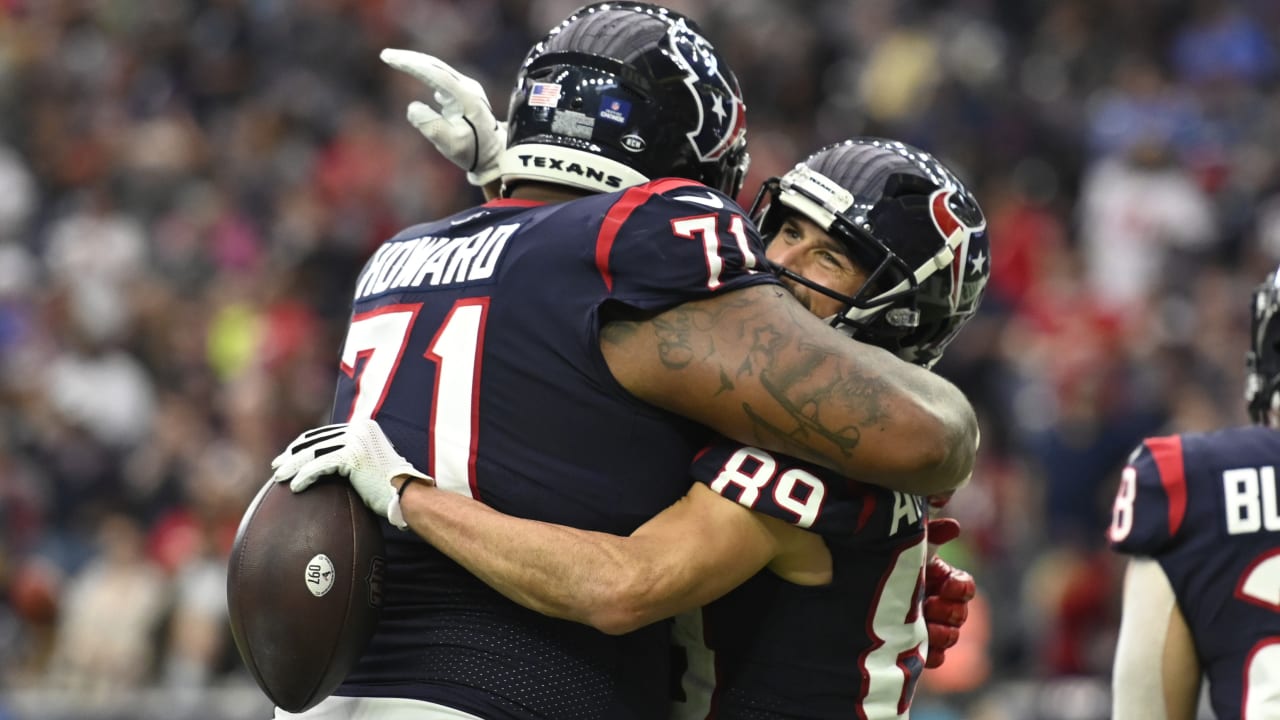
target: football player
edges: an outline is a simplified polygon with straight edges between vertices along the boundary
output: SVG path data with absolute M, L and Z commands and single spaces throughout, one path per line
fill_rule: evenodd
M 628 632 L 681 612 L 674 631 L 686 665 L 672 717 L 705 718 L 713 709 L 723 718 L 905 718 L 926 656 L 934 667 L 955 638 L 974 588 L 971 579 L 934 558 L 925 588 L 926 522 L 924 499 L 868 485 L 849 484 L 824 468 L 722 438 L 702 450 L 692 466 L 696 484 L 687 496 L 625 538 L 512 518 L 458 495 L 428 488 L 407 493 L 402 510 L 411 528 L 491 585 L 528 608 L 616 633 Z M 953 174 L 929 154 L 901 143 L 864 137 L 822 149 L 790 172 L 765 184 L 751 212 L 768 243 L 767 255 L 805 306 L 854 337 L 876 342 L 910 361 L 930 367 L 979 305 L 989 272 L 989 246 L 981 211 Z M 364 472 L 356 488 L 387 484 L 388 478 L 369 478 L 369 455 L 394 455 L 374 422 L 368 421 L 307 432 L 279 460 L 276 477 L 303 483 L 331 471 Z M 934 262 L 949 247 L 959 267 Z M 926 588 L 934 595 L 924 614 L 919 607 Z M 934 531 L 928 541 L 946 541 Z
M 396 453 L 441 479 L 441 485 L 513 516 L 625 536 L 687 493 L 687 467 L 713 431 L 903 492 L 927 495 L 952 490 L 971 473 L 977 430 L 971 406 L 952 384 L 879 348 L 857 342 L 808 313 L 768 270 L 760 236 L 734 201 L 746 167 L 745 110 L 733 73 L 691 20 L 655 5 L 623 2 L 594 4 L 576 12 L 530 51 L 521 68 L 509 111 L 508 142 L 497 157 L 503 197 L 445 219 L 405 229 L 376 250 L 357 280 L 333 412 L 334 421 L 376 419 Z M 656 718 L 668 713 L 669 637 L 662 623 L 617 636 L 520 608 L 412 533 L 388 531 L 384 613 L 373 641 L 337 694 L 303 715 L 310 718 L 408 714 L 418 717 L 548 718 Z M 361 490 L 370 507 L 405 528 L 392 484 Z
M 1113 673 L 1113 717 L 1192 720 L 1197 716 L 1201 683 L 1207 679 L 1210 704 L 1217 718 L 1280 718 L 1280 533 L 1276 475 L 1280 456 L 1280 279 L 1277 269 L 1252 294 L 1251 345 L 1246 354 L 1246 400 L 1253 425 L 1216 431 L 1150 438 L 1135 450 L 1122 474 L 1109 531 L 1111 548 L 1130 557 L 1125 577 L 1122 618 Z

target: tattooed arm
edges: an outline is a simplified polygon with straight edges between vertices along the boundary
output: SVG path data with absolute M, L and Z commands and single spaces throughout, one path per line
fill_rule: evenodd
M 977 442 L 977 423 L 970 404 L 954 385 L 879 348 L 856 342 L 818 319 L 779 286 L 757 286 L 678 306 L 646 320 L 610 319 L 603 328 L 600 349 L 618 381 L 639 398 L 699 422 L 737 440 L 803 458 L 857 479 L 901 491 L 924 495 L 955 489 L 971 474 Z

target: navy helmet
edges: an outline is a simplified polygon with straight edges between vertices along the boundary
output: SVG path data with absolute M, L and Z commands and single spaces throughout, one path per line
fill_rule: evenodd
M 778 267 L 781 276 L 842 302 L 844 308 L 829 321 L 860 341 L 886 348 L 908 361 L 929 367 L 939 359 L 948 344 L 979 307 L 990 272 L 990 247 L 985 218 L 975 199 L 955 175 L 934 156 L 904 143 L 877 138 L 856 138 L 820 149 L 785 175 L 765 181 L 750 211 L 764 237 L 773 238 L 789 213 L 804 216 L 844 245 L 851 258 L 869 275 L 864 285 L 850 297 Z
M 507 148 L 499 159 L 505 191 L 521 181 L 543 181 L 594 191 L 613 191 L 665 176 L 697 180 L 734 198 L 740 189 L 747 168 L 745 107 L 735 75 L 692 20 L 671 10 L 640 2 L 603 2 L 580 8 L 532 48 L 522 64 L 509 106 Z
M 1245 398 L 1251 419 L 1257 424 L 1270 425 L 1272 410 L 1280 411 L 1280 268 L 1268 275 L 1252 294 L 1250 346 L 1246 354 Z

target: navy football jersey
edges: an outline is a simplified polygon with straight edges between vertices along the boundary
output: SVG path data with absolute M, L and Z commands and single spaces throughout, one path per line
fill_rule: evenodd
M 598 346 L 602 310 L 610 302 L 650 312 L 752 285 L 778 282 L 765 268 L 762 242 L 739 208 L 724 196 L 690 180 L 661 180 L 620 192 L 549 205 L 513 200 L 495 201 L 440 221 L 408 228 L 378 248 L 357 280 L 353 312 L 342 354 L 333 421 L 373 416 L 403 456 L 451 491 L 472 495 L 505 514 L 626 535 L 687 492 L 689 463 L 708 438 L 706 429 L 635 399 L 614 380 Z M 388 527 L 385 608 L 375 639 L 338 694 L 418 698 L 490 718 L 656 718 L 668 713 L 669 629 L 662 622 L 627 635 L 612 637 L 584 625 L 544 617 L 511 603 L 421 540 Z
M 1193 638 L 1201 668 L 1209 682 L 1211 705 L 1218 718 L 1273 718 L 1280 703 L 1280 514 L 1277 503 L 1276 469 L 1280 464 L 1280 431 L 1254 425 L 1204 434 L 1189 434 L 1148 439 L 1137 449 L 1124 470 L 1115 502 L 1109 536 L 1113 549 L 1126 554 L 1153 557 L 1166 573 Z
M 687 662 L 673 716 L 679 718 L 731 718 L 735 720 L 889 718 L 905 717 L 927 652 L 927 631 L 921 611 L 926 550 L 924 501 L 919 497 L 862 484 L 850 483 L 828 470 L 795 459 L 721 439 L 699 455 L 693 466 L 693 477 L 728 499 L 822 535 L 833 558 L 833 580 L 829 585 L 812 587 L 790 584 L 766 569 L 704 609 L 679 616 L 674 631 L 675 643 L 685 649 Z

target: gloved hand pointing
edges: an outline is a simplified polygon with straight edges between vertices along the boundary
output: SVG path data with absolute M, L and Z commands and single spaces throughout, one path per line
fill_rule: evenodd
M 407 108 L 407 118 L 447 159 L 467 171 L 467 180 L 473 185 L 482 187 L 499 178 L 498 160 L 506 145 L 506 123 L 496 120 L 484 90 L 480 83 L 433 56 L 413 51 L 387 48 L 381 52 L 380 58 L 389 65 L 416 78 L 429 89 L 440 110 L 420 101 L 413 101 Z

